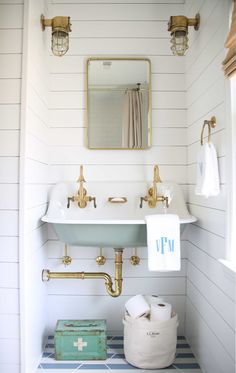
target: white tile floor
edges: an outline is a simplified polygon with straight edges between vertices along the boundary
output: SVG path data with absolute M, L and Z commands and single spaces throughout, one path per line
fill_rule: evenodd
M 108 347 L 107 352 L 108 358 L 104 361 L 56 361 L 54 358 L 54 341 L 53 336 L 49 336 L 47 345 L 43 354 L 42 359 L 38 368 L 37 373 L 82 373 L 82 371 L 86 369 L 86 373 L 95 373 L 98 369 L 100 373 L 109 373 L 109 371 L 114 371 L 114 373 L 129 373 L 134 370 L 138 373 L 154 373 L 163 371 L 166 373 L 201 373 L 201 370 L 189 346 L 184 337 L 178 337 L 176 358 L 173 364 L 169 367 L 164 369 L 150 370 L 145 370 L 136 368 L 126 362 L 123 349 L 123 336 L 118 336 L 108 337 Z

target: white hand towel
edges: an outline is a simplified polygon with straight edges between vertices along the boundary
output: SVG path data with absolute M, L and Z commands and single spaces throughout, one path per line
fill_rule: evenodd
M 214 196 L 218 195 L 220 191 L 219 184 L 219 178 L 218 163 L 216 151 L 214 145 L 211 143 L 205 143 L 200 149 L 198 153 L 197 160 L 197 182 L 195 190 L 195 194 L 205 196 L 206 198 L 210 196 Z
M 180 229 L 179 216 L 172 214 L 159 214 L 157 215 L 150 215 L 145 217 L 147 228 L 148 259 L 148 267 L 150 271 L 179 271 L 181 266 L 180 263 Z
M 211 170 L 211 186 L 209 189 L 209 196 L 217 196 L 220 192 L 219 172 L 218 166 L 218 162 L 217 155 L 215 147 L 212 143 L 209 143 L 210 147 L 211 165 L 212 165 Z

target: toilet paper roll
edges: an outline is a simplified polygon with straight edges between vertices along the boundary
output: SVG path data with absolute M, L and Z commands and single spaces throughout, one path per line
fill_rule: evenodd
M 136 295 L 128 300 L 125 305 L 125 308 L 130 316 L 134 318 L 139 318 L 143 316 L 148 315 L 150 312 L 150 306 L 142 295 Z
M 171 319 L 172 306 L 168 303 L 164 302 L 161 302 L 157 304 L 151 304 L 151 308 L 150 319 L 152 321 L 166 321 Z
M 157 295 L 145 295 L 145 298 L 149 305 L 154 304 L 155 304 L 159 303 L 164 302 L 164 299 Z
M 149 315 L 145 315 L 137 318 L 134 318 L 129 315 L 127 311 L 126 312 L 124 318 L 124 320 L 128 323 L 133 324 L 131 323 L 135 323 L 135 325 L 143 325 L 143 323 L 150 323 L 150 320 Z

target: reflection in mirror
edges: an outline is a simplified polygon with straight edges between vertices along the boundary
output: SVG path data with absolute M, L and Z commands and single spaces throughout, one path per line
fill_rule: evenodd
M 151 147 L 151 84 L 150 77 L 151 73 L 150 60 L 146 59 L 98 58 L 88 58 L 87 65 L 87 113 L 88 147 L 91 149 L 145 149 Z

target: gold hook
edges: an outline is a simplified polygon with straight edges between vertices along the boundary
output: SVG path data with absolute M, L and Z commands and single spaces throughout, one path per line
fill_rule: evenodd
M 208 127 L 208 143 L 212 142 L 211 141 L 211 128 L 215 128 L 216 124 L 216 117 L 214 116 L 212 116 L 210 120 L 204 120 L 204 123 L 202 127 L 201 136 L 201 145 L 203 145 L 203 139 L 204 131 L 206 124 Z

